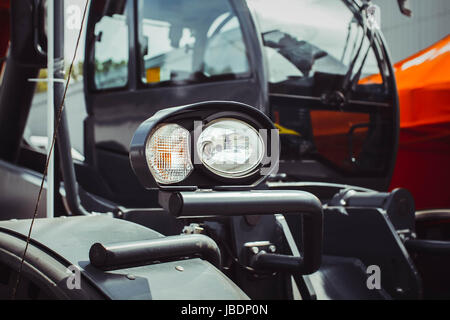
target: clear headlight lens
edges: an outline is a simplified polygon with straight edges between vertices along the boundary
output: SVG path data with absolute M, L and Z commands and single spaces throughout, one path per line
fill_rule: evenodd
M 153 132 L 147 142 L 145 152 L 148 165 L 153 176 L 157 182 L 164 184 L 170 184 L 179 182 L 183 180 L 190 174 L 193 169 L 190 154 L 190 135 L 187 130 L 176 124 L 162 124 Z
M 250 125 L 240 120 L 224 118 L 213 121 L 201 133 L 197 142 L 197 149 L 198 155 L 203 164 L 211 171 L 220 176 L 230 178 L 240 178 L 250 174 L 260 163 L 264 154 L 264 143 L 259 133 Z

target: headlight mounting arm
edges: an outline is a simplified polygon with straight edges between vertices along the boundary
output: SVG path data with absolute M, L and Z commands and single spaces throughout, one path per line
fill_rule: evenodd
M 321 263 L 323 231 L 323 216 L 322 205 L 318 198 L 308 192 L 293 190 L 262 190 L 260 191 L 212 191 L 178 192 L 172 193 L 160 192 L 159 197 L 160 204 L 166 211 L 179 218 L 223 217 L 230 216 L 265 215 L 278 213 L 299 215 L 303 216 L 302 232 L 303 238 L 303 257 L 298 257 L 267 253 L 259 253 L 253 257 L 251 266 L 258 270 L 283 271 L 301 274 L 309 274 L 317 271 Z

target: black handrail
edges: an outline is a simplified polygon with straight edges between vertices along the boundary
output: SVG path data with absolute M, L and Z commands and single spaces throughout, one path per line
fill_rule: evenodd
M 198 255 L 220 269 L 221 265 L 221 255 L 218 247 L 214 240 L 204 235 L 196 234 L 191 235 L 183 235 L 163 237 L 155 239 L 131 242 L 106 244 L 96 243 L 91 246 L 89 254 L 90 261 L 93 266 L 102 269 L 107 270 L 140 265 L 173 259 L 179 259 Z
M 308 192 L 293 190 L 265 190 L 261 191 L 212 191 L 178 192 L 174 193 L 160 192 L 160 204 L 166 211 L 179 218 L 260 215 L 268 215 L 277 213 L 303 215 L 302 231 L 304 252 L 302 257 L 295 257 L 265 253 L 254 259 L 254 267 L 260 269 L 275 269 L 287 271 L 294 273 L 309 274 L 319 269 L 321 263 L 323 231 L 323 216 L 322 205 L 318 198 Z

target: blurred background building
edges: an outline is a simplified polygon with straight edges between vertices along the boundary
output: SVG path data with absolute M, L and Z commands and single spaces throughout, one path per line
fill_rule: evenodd
M 450 33 L 450 0 L 407 0 L 407 6 L 413 11 L 413 16 L 409 18 L 401 14 L 398 8 L 398 4 L 396 0 L 372 0 L 376 5 L 380 6 L 381 16 L 381 28 L 383 32 L 390 50 L 392 61 L 395 63 L 431 45 L 444 37 Z

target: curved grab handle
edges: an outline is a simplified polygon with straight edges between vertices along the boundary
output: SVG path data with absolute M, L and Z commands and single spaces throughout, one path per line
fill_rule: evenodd
M 262 269 L 282 270 L 292 272 L 298 272 L 302 274 L 311 274 L 320 268 L 322 252 L 323 230 L 323 216 L 322 205 L 318 198 L 307 192 L 295 190 L 263 190 L 261 191 L 211 191 L 179 192 L 174 193 L 160 192 L 159 201 L 163 208 L 174 216 L 181 218 L 256 215 L 266 215 L 280 213 L 302 215 L 304 220 L 302 233 L 303 237 L 303 258 L 284 255 L 278 255 L 265 253 L 257 256 L 253 261 L 255 268 Z
M 89 252 L 90 263 L 97 268 L 110 270 L 126 266 L 141 265 L 159 260 L 174 259 L 194 255 L 199 255 L 206 260 L 220 269 L 221 265 L 221 255 L 218 247 L 214 240 L 204 235 L 196 234 L 192 235 L 183 235 L 162 237 L 155 239 L 121 243 L 114 243 L 105 245 L 100 243 L 96 243 L 92 245 Z

